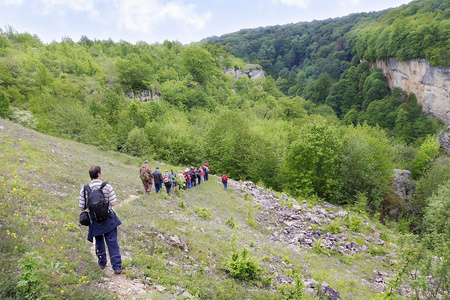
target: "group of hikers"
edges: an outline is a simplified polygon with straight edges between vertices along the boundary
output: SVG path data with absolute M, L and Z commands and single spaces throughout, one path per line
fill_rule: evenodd
M 95 252 L 98 259 L 98 266 L 103 269 L 107 266 L 106 248 L 105 243 L 108 248 L 111 266 L 115 274 L 122 274 L 122 263 L 121 256 L 117 239 L 117 227 L 122 224 L 117 215 L 111 208 L 116 205 L 116 197 L 112 186 L 108 183 L 101 180 L 102 172 L 100 166 L 92 166 L 89 170 L 89 175 L 92 181 L 81 188 L 78 199 L 78 206 L 81 211 L 80 218 L 80 224 L 89 226 L 88 236 L 87 239 L 93 243 L 95 238 Z M 165 170 L 164 176 L 160 171 L 158 166 L 153 173 L 146 159 L 140 170 L 140 177 L 144 185 L 145 192 L 150 195 L 153 181 L 154 181 L 156 194 L 162 189 L 162 183 L 170 196 L 172 189 L 177 186 L 181 189 L 189 189 L 208 180 L 209 174 L 209 165 L 206 161 L 203 165 L 195 168 L 186 166 L 185 172 L 179 171 L 177 175 L 172 171 Z M 228 179 L 225 173 L 221 177 L 225 192 L 227 189 L 227 183 Z M 87 210 L 90 210 L 84 218 Z
M 202 165 L 197 167 L 191 166 L 192 167 L 187 166 L 183 171 L 179 170 L 176 174 L 171 168 L 170 173 L 167 168 L 163 175 L 157 166 L 154 172 L 152 172 L 147 160 L 146 160 L 140 168 L 139 172 L 144 188 L 146 194 L 150 194 L 154 182 L 155 188 L 155 193 L 158 193 L 162 188 L 162 184 L 166 188 L 167 194 L 171 194 L 174 189 L 178 186 L 178 188 L 186 190 L 205 182 L 209 179 L 209 169 L 210 167 L 207 161 Z

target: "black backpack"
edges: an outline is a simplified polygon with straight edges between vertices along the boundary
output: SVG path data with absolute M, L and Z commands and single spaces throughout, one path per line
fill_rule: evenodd
M 100 187 L 101 188 L 92 191 L 89 185 L 85 185 L 84 193 L 85 199 L 87 199 L 88 206 L 90 214 L 91 220 L 95 220 L 96 222 L 100 223 L 106 220 L 109 216 L 109 202 L 105 198 L 102 190 L 108 182 L 103 182 Z

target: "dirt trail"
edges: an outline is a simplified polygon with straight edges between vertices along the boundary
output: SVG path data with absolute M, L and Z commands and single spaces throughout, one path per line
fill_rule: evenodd
M 145 293 L 152 292 L 151 288 L 142 283 L 139 279 L 128 279 L 123 271 L 120 275 L 115 275 L 109 263 L 109 253 L 108 255 L 108 264 L 104 271 L 105 275 L 104 280 L 100 285 L 105 287 L 112 293 L 118 294 L 118 299 L 141 299 L 140 296 Z M 124 204 L 132 201 L 139 197 L 138 195 L 129 195 L 128 198 L 123 201 L 119 202 L 115 208 L 119 211 L 121 206 Z M 90 249 L 95 261 L 97 261 L 97 258 L 95 254 L 95 245 L 93 242 Z

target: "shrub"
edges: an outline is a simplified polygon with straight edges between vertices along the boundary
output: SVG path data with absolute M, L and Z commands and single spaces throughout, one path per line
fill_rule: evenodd
M 1 90 L 0 92 L 0 117 L 6 117 L 9 115 L 10 111 L 9 109 L 10 105 L 8 98 L 5 95 Z
M 321 244 L 322 244 L 322 239 L 317 239 L 313 244 L 313 251 L 318 254 L 325 254 L 329 255 L 329 253 L 327 249 L 323 248 Z
M 305 287 L 303 283 L 303 281 L 300 275 L 296 273 L 293 277 L 294 281 L 290 284 L 281 284 L 276 286 L 278 292 L 281 296 L 283 300 L 284 299 L 299 300 L 304 299 L 304 294 L 303 290 Z
M 201 207 L 197 207 L 194 209 L 197 215 L 201 218 L 205 220 L 211 220 L 212 213 L 210 209 L 208 208 Z
M 330 233 L 337 234 L 342 232 L 342 229 L 340 227 L 340 223 L 336 220 L 335 220 L 330 224 L 326 226 L 325 227 L 325 231 L 332 232 Z
M 447 182 L 450 178 L 450 159 L 446 157 L 438 157 L 433 163 L 424 175 L 420 179 L 417 183 L 415 192 L 411 200 L 416 217 L 420 220 L 422 218 L 426 208 L 428 207 L 429 200 L 432 195 L 438 190 L 440 186 Z
M 436 140 L 435 137 L 430 135 L 431 136 L 427 137 L 420 147 L 412 163 L 412 167 L 411 171 L 414 179 L 418 179 L 426 170 L 435 157 L 438 155 L 440 146 L 439 141 Z
M 450 191 L 450 180 L 440 187 L 436 194 L 432 196 L 429 200 L 429 206 L 426 208 L 424 218 L 424 224 L 426 224 L 426 229 L 428 232 L 447 235 L 448 238 L 450 238 L 450 197 L 449 199 Z
M 234 219 L 233 216 L 231 217 L 226 221 L 226 225 L 232 228 L 235 228 L 236 224 Z
M 352 204 L 358 200 L 367 200 L 367 205 L 373 208 L 377 208 L 384 198 L 384 194 L 388 187 L 389 180 L 392 175 L 393 164 L 392 163 L 390 142 L 387 138 L 385 132 L 379 128 L 372 128 L 365 124 L 354 127 L 348 127 L 345 134 L 342 139 L 343 145 L 343 151 L 339 153 L 341 163 L 338 177 L 340 182 L 338 197 L 338 202 L 342 204 Z M 361 199 L 364 195 L 367 199 Z
M 19 262 L 18 267 L 21 273 L 16 280 L 13 291 L 11 291 L 11 294 L 18 298 L 27 299 L 34 299 L 45 298 L 44 292 L 45 290 L 45 286 L 43 278 L 44 274 L 43 270 L 44 266 L 43 258 L 34 252 L 27 252 Z
M 10 118 L 14 121 L 24 126 L 35 129 L 38 123 L 37 119 L 33 116 L 31 112 L 26 110 L 21 110 L 17 108 L 13 107 L 11 107 L 11 113 Z
M 249 249 L 245 248 L 240 252 L 233 252 L 228 260 L 223 263 L 223 268 L 231 277 L 244 280 L 251 280 L 260 278 L 264 271 L 262 267 L 259 265 L 259 261 L 257 258 L 248 256 Z
M 358 216 L 354 215 L 352 217 L 348 216 L 346 219 L 346 223 L 349 228 L 354 231 L 359 232 L 361 229 L 362 222 L 362 218 Z

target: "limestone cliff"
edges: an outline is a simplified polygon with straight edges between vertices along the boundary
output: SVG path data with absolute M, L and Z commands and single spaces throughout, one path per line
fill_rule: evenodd
M 422 106 L 422 109 L 425 114 L 434 116 L 446 124 L 450 126 L 450 100 L 449 96 L 450 90 L 450 68 L 443 68 L 433 67 L 424 59 L 418 59 L 407 61 L 399 61 L 393 58 L 386 60 L 376 60 L 376 67 L 380 68 L 388 79 L 388 84 L 391 89 L 395 87 L 401 87 L 407 95 L 412 92 L 417 96 L 418 104 Z
M 263 70 L 261 66 L 254 64 L 250 64 L 246 65 L 242 68 L 238 68 L 234 67 L 232 68 L 224 69 L 224 73 L 227 74 L 231 74 L 233 77 L 233 82 L 234 82 L 242 76 L 249 77 L 247 78 L 254 79 L 265 79 L 264 71 Z

